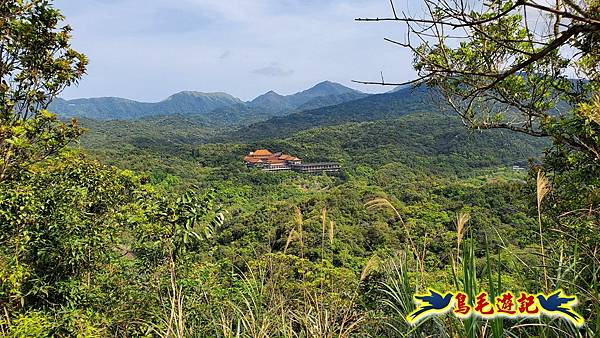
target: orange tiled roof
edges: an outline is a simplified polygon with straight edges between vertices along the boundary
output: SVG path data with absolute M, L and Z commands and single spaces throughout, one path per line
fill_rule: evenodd
M 263 149 L 259 149 L 252 153 L 252 155 L 257 156 L 265 156 L 272 155 L 272 154 L 269 150 Z
M 266 160 L 266 163 L 271 164 L 282 164 L 286 161 L 283 160 L 277 159 L 271 159 L 271 158 Z
M 251 163 L 259 163 L 263 161 L 260 159 L 250 157 L 246 157 L 245 156 L 244 161 Z

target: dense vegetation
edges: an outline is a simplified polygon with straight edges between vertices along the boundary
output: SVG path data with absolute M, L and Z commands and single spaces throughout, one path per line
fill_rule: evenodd
M 465 129 L 457 118 L 434 113 L 415 113 L 391 120 L 349 123 L 303 131 L 282 139 L 266 139 L 254 142 L 238 142 L 234 139 L 212 144 L 215 138 L 223 140 L 226 136 L 219 135 L 218 131 L 208 128 L 189 119 L 175 116 L 153 120 L 143 120 L 123 122 L 98 122 L 87 120 L 81 124 L 90 130 L 82 137 L 81 145 L 105 163 L 138 170 L 158 179 L 168 174 L 186 178 L 190 183 L 201 184 L 207 172 L 247 173 L 241 158 L 253 149 L 266 148 L 294 154 L 308 162 L 329 161 L 339 161 L 348 173 L 360 168 L 377 168 L 394 162 L 411 168 L 415 171 L 423 171 L 440 175 L 471 176 L 474 170 L 499 167 L 526 166 L 528 159 L 539 156 L 543 147 L 549 145 L 545 139 L 532 139 L 522 135 L 512 135 L 500 132 L 475 132 Z
M 45 109 L 64 87 L 77 82 L 84 75 L 87 59 L 69 47 L 70 28 L 61 26 L 62 15 L 44 0 L 2 2 L 1 41 L 14 65 L 3 69 L 0 98 L 0 335 L 11 337 L 359 337 L 594 336 L 599 326 L 598 279 L 598 159 L 561 141 L 575 135 L 598 147 L 600 98 L 576 106 L 578 121 L 553 125 L 553 141 L 499 130 L 473 131 L 464 127 L 459 118 L 441 113 L 439 96 L 426 88 L 403 89 L 312 110 L 282 113 L 269 121 L 243 125 L 235 116 L 215 126 L 201 117 L 182 114 L 123 121 L 62 121 Z M 581 329 L 559 318 L 504 320 L 459 319 L 447 314 L 410 326 L 405 316 L 416 307 L 411 296 L 430 287 L 442 290 L 462 290 L 472 297 L 482 289 L 494 296 L 505 290 L 538 292 L 558 288 L 579 296 L 578 310 L 587 322 Z M 290 172 L 271 173 L 245 168 L 241 157 L 256 147 L 284 151 L 309 161 L 336 160 L 344 166 L 342 175 L 307 175 Z M 512 169 L 514 165 L 530 166 L 530 172 Z M 316 95 L 326 104 L 339 103 Z
M 279 138 L 291 135 L 292 133 L 321 126 L 335 125 L 350 122 L 372 121 L 395 118 L 413 112 L 429 112 L 433 109 L 437 111 L 446 105 L 440 104 L 440 97 L 435 92 L 423 87 L 417 88 L 406 88 L 390 93 L 373 95 L 360 99 L 331 106 L 294 113 L 279 117 L 274 117 L 269 120 L 255 123 L 228 134 L 229 138 L 244 140 L 258 140 L 266 138 Z
M 310 130 L 283 140 L 267 140 L 258 144 L 229 143 L 192 145 L 180 144 L 180 154 L 148 144 L 124 145 L 123 149 L 101 147 L 93 130 L 83 138 L 83 144 L 104 161 L 145 170 L 158 189 L 167 191 L 194 183 L 206 190 L 217 190 L 216 200 L 227 212 L 222 226 L 217 229 L 212 242 L 206 249 L 210 257 L 203 255 L 198 262 L 215 264 L 211 273 L 220 276 L 195 281 L 200 285 L 209 284 L 202 292 L 216 304 L 227 304 L 244 319 L 259 310 L 265 322 L 248 324 L 262 326 L 267 335 L 286 334 L 278 330 L 286 323 L 279 323 L 278 307 L 294 309 L 288 316 L 309 315 L 323 305 L 322 313 L 336 313 L 347 292 L 352 294 L 353 314 L 369 322 L 360 332 L 395 336 L 378 323 L 391 313 L 373 306 L 382 296 L 378 290 L 386 279 L 396 277 L 383 267 L 387 264 L 398 264 L 396 254 L 409 250 L 405 245 L 407 229 L 422 254 L 426 274 L 420 283 L 447 288 L 453 283 L 450 268 L 456 239 L 455 216 L 458 212 L 472 213 L 472 235 L 480 245 L 477 256 L 483 261 L 485 243 L 495 252 L 501 245 L 532 264 L 536 263 L 535 245 L 531 240 L 537 225 L 531 217 L 530 198 L 522 184 L 525 174 L 511 170 L 512 164 L 521 164 L 539 152 L 545 142 L 535 143 L 524 137 L 511 138 L 506 135 L 471 134 L 456 120 L 437 114 L 415 114 L 392 120 L 348 124 Z M 245 169 L 240 158 L 252 148 L 264 147 L 288 151 L 310 160 L 333 159 L 341 161 L 346 169 L 341 177 L 309 176 L 292 173 L 268 173 Z M 370 210 L 364 205 L 369 201 L 382 198 L 389 200 L 402 215 L 405 225 L 386 210 Z M 239 296 L 250 302 L 268 302 L 258 308 L 240 307 L 230 298 L 235 289 L 230 278 L 241 278 L 242 288 Z M 529 283 L 515 272 L 506 276 L 504 282 L 515 287 Z M 217 310 L 202 300 L 203 307 L 187 308 L 190 316 Z M 207 335 L 225 335 L 221 331 L 199 324 L 188 324 Z M 379 262 L 370 268 L 369 277 L 358 283 L 366 265 L 372 259 Z M 340 291 L 330 280 L 343 280 L 345 287 Z M 509 255 L 504 259 L 518 270 L 518 264 Z M 326 235 L 323 239 L 323 216 L 326 222 Z M 133 151 L 147 151 L 147 158 Z M 287 269 L 289 263 L 297 267 L 298 271 Z M 103 130 L 108 136 L 118 134 Z M 340 330 L 333 326 L 326 330 Z

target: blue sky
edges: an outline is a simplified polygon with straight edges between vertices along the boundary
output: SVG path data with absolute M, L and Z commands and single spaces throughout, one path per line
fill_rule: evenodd
M 66 98 L 116 96 L 145 101 L 159 101 L 178 91 L 189 90 L 208 92 L 227 92 L 244 100 L 249 100 L 272 89 L 284 95 L 305 89 L 323 80 L 335 81 L 363 91 L 378 92 L 390 90 L 386 88 L 352 84 L 351 80 L 378 80 L 382 70 L 387 81 L 406 81 L 414 78 L 410 52 L 383 41 L 383 37 L 403 39 L 404 26 L 397 23 L 360 23 L 353 20 L 357 17 L 390 15 L 389 0 L 121 0 L 54 0 L 55 4 L 63 13 L 74 30 L 74 47 L 90 57 L 88 73 L 78 86 L 67 89 L 62 96 Z M 397 0 L 397 8 L 405 8 L 409 0 Z

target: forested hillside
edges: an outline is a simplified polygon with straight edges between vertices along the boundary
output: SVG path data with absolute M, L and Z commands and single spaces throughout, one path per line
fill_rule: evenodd
M 130 163 L 126 167 L 149 172 L 162 172 L 167 164 L 156 166 L 146 166 L 147 161 L 155 163 L 185 160 L 191 164 L 197 161 L 202 167 L 227 168 L 227 172 L 243 170 L 242 157 L 253 149 L 264 148 L 292 153 L 308 162 L 339 161 L 348 170 L 361 166 L 379 167 L 392 162 L 403 163 L 417 170 L 464 176 L 470 176 L 473 170 L 517 165 L 526 166 L 529 159 L 537 158 L 548 143 L 545 139 L 530 138 L 523 135 L 512 135 L 499 131 L 476 132 L 467 130 L 456 117 L 435 113 L 414 113 L 396 119 L 356 123 L 346 123 L 328 127 L 321 127 L 295 133 L 286 138 L 241 142 L 234 140 L 217 143 L 212 142 L 218 132 L 180 116 L 157 120 L 122 122 L 103 122 L 83 121 L 83 126 L 90 129 L 82 138 L 81 145 L 108 163 L 120 165 L 122 160 Z M 190 173 L 187 167 L 179 174 L 187 177 Z M 136 164 L 135 159 L 143 155 L 147 159 Z M 178 169 L 173 165 L 168 172 L 172 173 Z
M 51 0 L 8 0 L 0 4 L 0 336 L 9 338 L 200 337 L 294 338 L 407 337 L 544 337 L 596 337 L 600 326 L 600 98 L 598 5 L 565 1 L 546 11 L 543 5 L 528 1 L 483 3 L 469 11 L 457 3 L 439 1 L 425 20 L 398 17 L 392 0 L 392 20 L 425 25 L 424 31 L 413 30 L 424 44 L 412 49 L 421 86 L 402 86 L 385 94 L 369 95 L 326 81 L 296 94 L 281 95 L 271 91 L 247 103 L 223 93 L 182 92 L 156 104 L 114 98 L 59 100 L 65 88 L 79 84 L 88 70 L 88 58 L 71 47 L 71 29 Z M 304 163 L 335 161 L 341 165 L 341 172 L 268 171 L 244 163 L 244 157 L 260 148 L 300 157 Z M 551 43 L 539 40 L 521 14 L 536 10 L 552 18 Z M 450 25 L 471 32 L 455 47 L 445 45 L 444 35 L 435 46 L 426 43 Z M 281 80 L 295 73 L 274 63 L 251 73 Z M 586 76 L 578 80 L 565 76 L 574 66 Z M 227 51 L 218 58 L 221 65 L 231 53 Z M 472 312 L 457 315 L 457 306 Z
M 265 297 L 292 293 L 301 298 L 301 293 L 327 290 L 321 301 L 336 303 L 345 291 L 351 293 L 356 305 L 381 299 L 376 284 L 402 277 L 387 270 L 386 264 L 409 264 L 395 255 L 408 249 L 402 243 L 409 238 L 426 251 L 425 260 L 417 261 L 427 272 L 425 279 L 430 286 L 443 287 L 452 283 L 450 270 L 456 236 L 455 215 L 460 212 L 471 215 L 469 235 L 476 239 L 478 267 L 485 268 L 483 246 L 492 248 L 507 247 L 528 261 L 535 261 L 534 246 L 530 239 L 536 228 L 531 208 L 532 197 L 523 183 L 527 175 L 511 168 L 514 164 L 525 165 L 529 159 L 540 155 L 547 141 L 493 131 L 473 132 L 466 129 L 457 118 L 438 113 L 413 113 L 389 120 L 345 123 L 302 131 L 282 139 L 264 139 L 258 142 L 238 142 L 210 143 L 212 132 L 188 124 L 182 119 L 180 124 L 146 125 L 140 121 L 131 121 L 135 126 L 117 123 L 99 123 L 84 136 L 81 144 L 103 162 L 145 173 L 156 188 L 167 193 L 180 192 L 191 184 L 217 192 L 216 199 L 227 214 L 214 236 L 199 252 L 200 261 L 213 263 L 202 268 L 202 273 L 215 277 L 193 277 L 193 272 L 182 267 L 180 272 L 192 279 L 195 290 L 211 298 L 188 309 L 198 317 L 190 324 L 208 334 L 217 332 L 199 323 L 215 313 L 211 304 L 224 303 L 247 316 L 246 309 L 236 307 L 223 292 L 238 292 L 230 275 L 222 272 L 228 269 L 251 275 L 269 273 L 263 266 L 268 263 L 273 274 L 261 287 L 276 283 L 280 285 L 266 293 L 239 294 L 240 297 Z M 288 172 L 270 173 L 246 168 L 240 159 L 249 151 L 262 147 L 287 152 L 311 161 L 333 160 L 342 162 L 344 173 L 340 176 L 315 176 Z M 524 285 L 528 283 L 525 272 L 518 267 L 513 276 L 502 281 L 508 285 Z M 370 209 L 365 203 L 385 199 L 402 215 L 403 221 L 395 217 L 392 208 Z M 374 259 L 378 261 L 358 285 L 355 277 L 365 273 L 364 266 Z M 255 276 L 240 280 L 243 288 L 260 283 Z M 310 301 L 306 298 L 297 312 L 310 311 Z M 368 329 L 383 335 L 394 335 L 382 327 Z M 207 139 L 185 138 L 196 130 Z M 273 303 L 269 306 L 295 306 L 293 302 Z M 261 310 L 264 316 L 275 315 L 276 311 Z M 382 308 L 380 315 L 395 315 Z M 324 222 L 327 228 L 325 238 L 321 235 Z M 506 262 L 514 263 L 513 258 L 506 257 Z
M 272 118 L 266 121 L 255 123 L 231 133 L 226 137 L 234 139 L 257 140 L 269 138 L 279 138 L 289 136 L 296 132 L 320 126 L 325 126 L 351 122 L 371 121 L 395 118 L 413 112 L 440 112 L 445 106 L 435 92 L 423 87 L 414 88 L 408 87 L 395 92 L 368 96 L 364 98 L 331 106 L 294 113 L 284 116 Z

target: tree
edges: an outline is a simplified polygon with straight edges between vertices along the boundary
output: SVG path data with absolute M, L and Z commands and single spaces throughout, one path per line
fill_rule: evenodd
M 600 0 L 509 0 L 474 1 L 466 0 L 423 0 L 421 18 L 398 10 L 390 0 L 392 16 L 384 18 L 358 18 L 364 22 L 395 21 L 406 25 L 405 41 L 385 40 L 411 50 L 414 56 L 413 65 L 419 76 L 411 84 L 426 85 L 436 88 L 452 111 L 458 114 L 466 126 L 476 129 L 505 129 L 538 137 L 550 137 L 555 145 L 545 153 L 541 168 L 535 168 L 533 175 L 544 169 L 552 181 L 552 190 L 543 203 L 537 204 L 550 219 L 539 218 L 540 228 L 544 222 L 556 229 L 544 239 L 554 250 L 546 251 L 548 266 L 556 272 L 552 286 L 572 288 L 584 298 L 591 329 L 597 328 L 600 311 L 597 278 L 600 268 L 598 228 L 600 223 Z M 578 273 L 563 272 L 562 268 L 567 256 L 578 265 Z M 386 83 L 358 81 L 365 84 L 402 85 L 398 83 Z
M 133 191 L 139 188 L 139 180 L 131 173 L 107 168 L 80 155 L 64 154 L 45 161 L 43 168 L 36 168 L 36 173 L 26 180 L 5 180 L 0 185 L 0 303 L 6 306 L 5 311 L 13 312 L 23 309 L 41 308 L 54 305 L 86 303 L 86 298 L 93 295 L 94 273 L 102 269 L 109 259 L 116 255 L 114 241 L 121 230 L 119 225 L 123 216 L 122 208 L 135 201 Z
M 163 266 L 169 271 L 169 311 L 165 323 L 167 335 L 177 333 L 182 335 L 183 287 L 176 277 L 176 263 L 185 259 L 189 251 L 198 250 L 202 239 L 209 237 L 211 229 L 223 222 L 223 215 L 214 207 L 215 192 L 203 195 L 190 190 L 176 200 L 163 196 L 131 172 L 107 167 L 67 147 L 83 133 L 75 120 L 65 124 L 47 110 L 48 105 L 66 87 L 75 83 L 84 75 L 87 58 L 70 47 L 70 27 L 62 24 L 63 16 L 48 0 L 9 0 L 0 3 L 0 335 L 20 337 L 31 336 L 107 336 L 107 331 L 122 332 L 125 337 L 142 335 L 151 324 L 135 320 L 140 316 L 138 303 L 157 304 L 163 295 L 149 292 L 139 285 L 157 276 L 160 283 Z M 154 268 L 157 274 L 148 274 L 148 268 Z M 134 276 L 131 281 L 122 276 Z
M 71 27 L 62 24 L 63 16 L 48 0 L 9 0 L 0 2 L 0 181 L 18 174 L 32 164 L 54 154 L 80 135 L 82 131 L 74 120 L 68 124 L 58 121 L 55 115 L 46 110 L 51 101 L 66 87 L 77 82 L 86 71 L 87 58 L 70 47 Z
M 560 142 L 578 150 L 589 152 L 599 159 L 600 149 L 590 140 L 568 135 L 559 136 L 555 125 L 567 118 L 565 109 L 594 99 L 600 79 L 600 2 L 593 0 L 578 1 L 556 0 L 555 6 L 548 6 L 546 1 L 526 0 L 509 1 L 423 0 L 423 18 L 410 17 L 403 12 L 399 15 L 392 1 L 393 18 L 359 18 L 358 21 L 395 21 L 405 23 L 407 32 L 406 41 L 385 40 L 410 49 L 414 55 L 414 65 L 419 77 L 410 83 L 424 83 L 439 88 L 452 109 L 457 112 L 467 126 L 480 129 L 503 128 L 538 136 L 555 136 Z M 388 85 L 400 84 L 379 82 L 361 82 Z
M 391 0 L 392 18 L 359 18 L 358 21 L 396 21 L 406 25 L 406 41 L 385 40 L 410 49 L 414 55 L 414 65 L 419 77 L 409 83 L 436 87 L 450 108 L 457 113 L 468 127 L 476 129 L 506 129 L 539 137 L 551 137 L 555 145 L 546 158 L 545 168 L 556 173 L 558 179 L 562 173 L 574 180 L 569 187 L 558 192 L 564 192 L 562 200 L 570 209 L 595 210 L 600 203 L 600 191 L 595 188 L 600 171 L 600 0 L 556 0 L 553 7 L 545 1 L 527 0 L 505 1 L 496 0 L 484 2 L 463 0 L 423 0 L 423 17 L 417 18 L 398 12 Z M 357 81 L 362 83 L 385 85 L 402 85 L 395 83 Z

